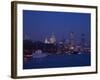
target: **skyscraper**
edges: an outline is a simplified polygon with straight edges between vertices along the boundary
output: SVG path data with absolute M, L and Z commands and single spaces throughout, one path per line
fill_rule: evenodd
M 80 43 L 82 48 L 86 47 L 85 46 L 86 41 L 85 40 L 85 34 L 81 34 L 81 42 Z
M 74 32 L 71 32 L 69 38 L 69 42 L 71 46 L 75 45 L 74 34 Z

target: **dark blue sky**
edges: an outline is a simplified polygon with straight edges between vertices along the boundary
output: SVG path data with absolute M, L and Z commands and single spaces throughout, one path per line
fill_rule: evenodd
M 81 33 L 84 33 L 87 40 L 88 42 L 90 39 L 90 33 L 91 29 L 90 31 L 91 21 L 90 23 L 91 19 L 90 20 L 91 16 L 89 13 L 78 13 L 62 12 L 55 12 L 43 11 L 23 10 L 23 31 L 24 35 L 26 35 L 31 39 L 34 41 L 41 41 L 39 40 L 43 41 L 45 38 L 46 37 L 50 37 L 52 33 L 55 34 L 56 39 L 59 41 L 63 39 L 63 38 L 67 39 L 69 38 L 69 34 L 70 32 L 74 32 L 75 34 L 75 38 L 76 40 L 80 40 L 80 37 Z

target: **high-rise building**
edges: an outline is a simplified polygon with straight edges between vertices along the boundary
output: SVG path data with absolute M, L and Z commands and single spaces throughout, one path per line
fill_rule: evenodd
M 74 32 L 71 32 L 69 35 L 69 43 L 68 47 L 69 45 L 69 50 L 74 51 L 76 45 L 75 45 Z
M 74 32 L 71 32 L 70 35 L 69 41 L 70 45 L 75 45 L 74 34 Z
M 81 42 L 80 43 L 82 48 L 86 47 L 85 46 L 86 41 L 85 40 L 85 34 L 81 34 Z

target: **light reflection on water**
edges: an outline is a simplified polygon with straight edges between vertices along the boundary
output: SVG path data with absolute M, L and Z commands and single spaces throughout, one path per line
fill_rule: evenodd
M 64 54 L 66 53 L 62 54 L 59 54 L 51 55 L 44 53 L 42 54 L 41 52 L 41 56 L 39 55 L 40 56 L 34 55 L 32 55 L 34 56 L 26 60 L 24 60 L 23 69 L 28 69 L 43 68 L 47 68 L 62 67 L 72 67 L 75 66 L 73 67 L 80 66 L 90 66 L 91 64 L 90 65 L 91 61 L 91 57 L 90 53 L 86 53 L 74 54 Z M 45 54 L 47 55 L 44 55 Z

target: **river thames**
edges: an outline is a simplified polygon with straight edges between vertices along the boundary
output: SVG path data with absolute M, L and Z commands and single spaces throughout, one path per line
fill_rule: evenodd
M 47 68 L 51 68 L 66 67 L 79 67 L 83 66 L 81 67 L 86 66 L 90 66 L 91 64 L 91 54 L 89 53 L 73 54 L 69 54 L 63 53 L 65 54 L 61 54 L 49 55 L 43 55 L 42 53 L 41 57 L 34 57 L 34 56 L 26 60 L 23 60 L 23 69 L 32 69 Z

